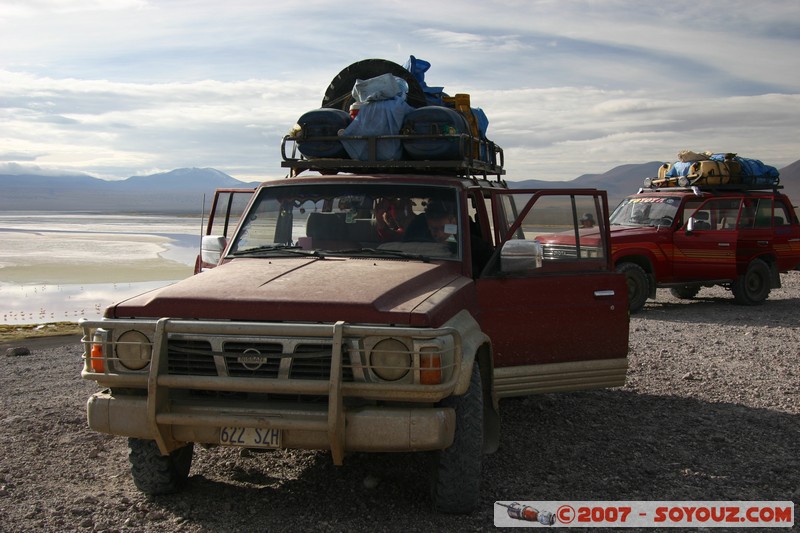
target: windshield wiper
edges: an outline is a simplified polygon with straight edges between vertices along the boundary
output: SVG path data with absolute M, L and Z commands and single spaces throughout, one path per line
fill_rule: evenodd
M 244 256 L 263 256 L 287 254 L 292 255 L 310 256 L 324 258 L 324 256 L 317 250 L 303 250 L 299 245 L 275 244 L 270 245 L 264 245 L 234 252 L 228 255 L 239 257 Z
M 364 255 L 382 257 L 387 257 L 385 256 L 407 259 L 418 260 L 427 263 L 431 261 L 431 257 L 423 255 L 405 252 L 397 250 L 370 248 L 358 248 L 356 249 L 341 250 L 327 253 L 349 255 Z

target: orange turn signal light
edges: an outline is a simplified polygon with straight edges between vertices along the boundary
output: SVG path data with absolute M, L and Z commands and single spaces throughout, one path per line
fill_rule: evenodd
M 426 353 L 424 352 L 420 354 L 420 384 L 433 385 L 440 384 L 442 380 L 441 357 L 439 353 Z
M 104 372 L 104 366 L 103 349 L 102 344 L 98 343 L 93 343 L 91 347 L 90 354 L 90 365 L 91 369 L 95 372 L 102 373 Z

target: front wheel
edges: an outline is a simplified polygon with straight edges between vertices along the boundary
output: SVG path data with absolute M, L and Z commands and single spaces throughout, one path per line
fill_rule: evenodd
M 643 307 L 649 295 L 649 283 L 647 275 L 643 268 L 634 263 L 626 262 L 618 264 L 616 271 L 624 274 L 627 282 L 629 306 L 630 313 L 636 313 Z
M 749 265 L 744 275 L 738 276 L 731 287 L 736 303 L 744 305 L 756 305 L 761 303 L 766 300 L 771 290 L 771 275 L 770 268 L 767 263 L 760 259 L 754 259 Z
M 193 444 L 186 445 L 173 451 L 165 456 L 161 455 L 160 451 L 155 441 L 132 438 L 128 439 L 129 458 L 133 480 L 137 488 L 147 494 L 156 495 L 176 492 L 186 484 L 193 456 Z
M 470 384 L 466 393 L 461 396 L 452 396 L 442 401 L 441 405 L 455 408 L 456 422 L 454 440 L 451 446 L 436 453 L 436 464 L 434 470 L 432 483 L 433 501 L 434 507 L 437 511 L 456 514 L 465 514 L 474 510 L 479 503 L 483 445 L 483 393 L 477 359 L 473 364 Z

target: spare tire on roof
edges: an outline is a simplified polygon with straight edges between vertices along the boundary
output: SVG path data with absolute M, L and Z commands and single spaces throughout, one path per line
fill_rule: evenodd
M 347 111 L 353 101 L 352 90 L 357 79 L 366 80 L 388 73 L 403 79 L 408 83 L 409 89 L 406 102 L 411 106 L 416 108 L 428 105 L 423 89 L 417 80 L 408 70 L 396 63 L 381 59 L 367 59 L 352 64 L 341 71 L 331 82 L 322 101 L 322 107 L 341 109 Z

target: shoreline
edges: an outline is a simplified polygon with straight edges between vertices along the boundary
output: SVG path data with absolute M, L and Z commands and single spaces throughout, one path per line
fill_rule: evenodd
M 37 325 L 64 322 L 77 322 L 80 318 L 99 319 L 107 307 L 123 300 L 158 289 L 190 276 L 192 272 L 173 280 L 138 281 L 118 283 L 112 282 L 99 283 L 45 284 L 41 283 L 21 284 L 11 284 L 0 282 L 0 325 L 14 326 Z
M 7 347 L 8 343 L 13 343 L 19 341 L 58 337 L 56 338 L 70 337 L 82 334 L 82 330 L 77 322 L 52 322 L 41 324 L 0 324 L 0 347 Z

